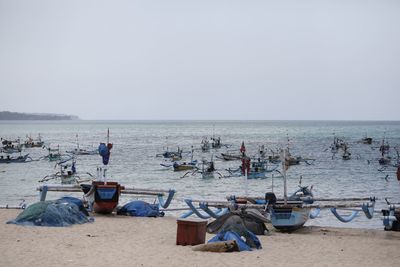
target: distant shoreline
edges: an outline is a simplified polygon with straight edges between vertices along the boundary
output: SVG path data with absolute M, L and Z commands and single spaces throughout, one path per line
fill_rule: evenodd
M 45 121 L 64 120 L 79 120 L 79 117 L 74 115 L 57 114 L 45 113 L 41 114 L 37 113 L 24 113 L 14 112 L 4 111 L 0 111 L 0 121 L 8 121 L 39 120 Z

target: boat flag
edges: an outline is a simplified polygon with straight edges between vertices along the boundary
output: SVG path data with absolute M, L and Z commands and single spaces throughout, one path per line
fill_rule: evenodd
M 98 148 L 99 153 L 102 157 L 103 163 L 104 165 L 108 165 L 110 156 L 110 150 L 106 144 L 104 143 L 100 143 L 99 147 Z

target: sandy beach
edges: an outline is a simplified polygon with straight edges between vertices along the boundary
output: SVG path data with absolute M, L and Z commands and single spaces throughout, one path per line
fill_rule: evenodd
M 221 253 L 201 252 L 193 252 L 190 246 L 176 246 L 176 218 L 172 217 L 156 218 L 137 218 L 111 215 L 107 216 L 96 215 L 94 223 L 61 228 L 51 227 L 28 227 L 6 224 L 8 220 L 15 218 L 20 211 L 16 210 L 0 210 L 0 266 L 153 266 L 397 266 L 400 261 L 399 249 L 400 245 L 400 233 L 374 230 L 310 227 L 306 227 L 301 230 L 291 234 L 277 232 L 272 229 L 269 235 L 259 237 L 264 249 L 248 252 Z M 214 235 L 207 234 L 206 241 Z

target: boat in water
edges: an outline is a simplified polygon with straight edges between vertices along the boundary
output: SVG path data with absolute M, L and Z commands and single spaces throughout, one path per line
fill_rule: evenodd
M 68 150 L 65 152 L 70 154 L 77 155 L 94 155 L 98 154 L 98 150 L 96 149 L 84 149 L 80 147 L 78 139 L 78 135 L 76 135 L 76 148 L 69 150 Z
M 32 161 L 32 159 L 33 158 L 29 157 L 29 154 L 25 154 L 25 155 L 14 156 L 6 155 L 0 155 L 0 163 L 24 163 Z
M 1 142 L 2 146 L 0 150 L 0 152 L 10 154 L 22 152 L 22 146 L 20 140 L 21 139 L 12 140 L 8 140 L 1 138 Z
M 185 162 L 180 163 L 182 162 L 175 161 L 172 165 L 174 171 L 183 171 L 192 170 L 197 168 L 197 160 L 193 160 L 195 161 Z
M 41 139 L 41 135 L 39 134 L 37 139 L 32 138 L 31 136 L 27 136 L 27 140 L 24 142 L 24 146 L 27 148 L 43 147 L 44 143 L 45 142 Z

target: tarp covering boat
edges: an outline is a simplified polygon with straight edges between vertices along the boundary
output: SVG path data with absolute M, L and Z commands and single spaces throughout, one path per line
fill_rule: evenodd
M 255 234 L 259 235 L 263 235 L 267 229 L 264 223 L 269 222 L 266 217 L 263 216 L 259 211 L 255 210 L 247 209 L 249 210 L 233 211 L 223 215 L 219 217 L 214 221 L 207 225 L 207 232 L 211 233 L 215 233 L 223 229 L 226 229 L 230 227 L 239 225 L 250 231 Z
M 75 199 L 71 198 L 64 198 L 54 201 L 41 201 L 33 204 L 27 207 L 23 212 L 18 215 L 16 219 L 10 221 L 6 223 L 13 224 L 31 226 L 43 226 L 60 227 L 69 226 L 75 224 L 82 224 L 87 223 L 92 221 L 92 219 L 88 217 L 81 211 L 80 207 L 83 208 L 83 204 Z

